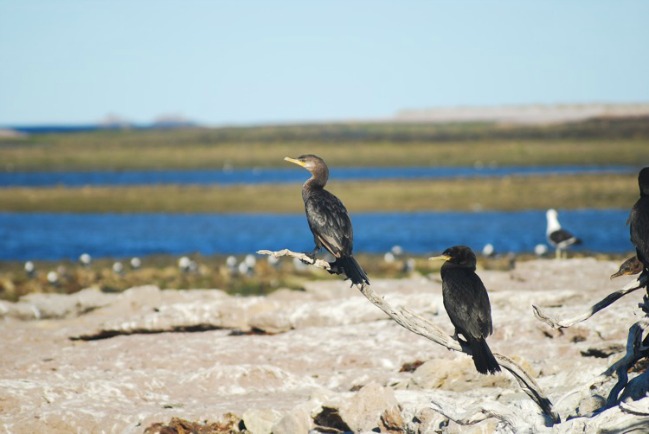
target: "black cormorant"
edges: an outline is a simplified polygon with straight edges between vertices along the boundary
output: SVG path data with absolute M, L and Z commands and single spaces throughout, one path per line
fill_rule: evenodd
M 634 275 L 640 273 L 644 267 L 642 263 L 638 260 L 637 256 L 633 256 L 626 259 L 619 267 L 618 271 L 610 276 L 611 279 L 624 275 Z
M 628 223 L 630 226 L 630 235 L 631 241 L 636 249 L 636 255 L 638 259 L 643 265 L 644 270 L 642 274 L 649 273 L 649 167 L 645 167 L 639 172 L 638 181 L 640 193 L 640 197 L 634 205 L 629 216 Z
M 581 243 L 581 240 L 566 230 L 562 228 L 558 220 L 558 215 L 557 211 L 553 209 L 549 209 L 546 213 L 547 223 L 546 235 L 549 243 L 555 247 L 556 251 L 556 256 L 557 258 L 561 257 L 561 252 L 566 250 L 569 246 Z
M 445 250 L 442 255 L 429 259 L 441 259 L 445 261 L 441 268 L 443 299 L 444 306 L 455 328 L 456 335 L 461 334 L 467 342 L 471 350 L 474 363 L 477 370 L 482 374 L 495 373 L 502 370 L 484 339 L 493 332 L 490 303 L 486 288 L 476 273 L 476 256 L 470 248 L 465 246 L 455 246 Z
M 317 251 L 323 247 L 337 259 L 330 264 L 331 268 L 330 273 L 339 274 L 343 273 L 355 284 L 370 284 L 366 274 L 352 255 L 353 245 L 353 233 L 352 224 L 345 206 L 336 196 L 324 189 L 328 179 L 329 173 L 327 165 L 320 157 L 308 154 L 294 159 L 287 156 L 284 160 L 298 165 L 306 169 L 311 173 L 311 177 L 303 184 L 302 193 L 307 220 L 315 241 L 315 248 L 311 256 L 314 258 Z

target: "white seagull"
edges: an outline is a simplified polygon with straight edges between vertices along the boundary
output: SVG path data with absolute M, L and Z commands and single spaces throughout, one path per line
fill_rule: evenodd
M 555 247 L 556 258 L 562 257 L 562 252 L 565 252 L 569 246 L 581 243 L 581 240 L 566 230 L 562 228 L 558 220 L 558 212 L 554 209 L 550 209 L 546 212 L 547 224 L 546 235 L 549 243 Z

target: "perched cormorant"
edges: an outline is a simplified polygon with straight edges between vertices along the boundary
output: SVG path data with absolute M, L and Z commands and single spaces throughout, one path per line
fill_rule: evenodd
M 283 160 L 299 165 L 310 172 L 312 176 L 303 184 L 302 193 L 306 215 L 309 226 L 314 238 L 315 248 L 311 256 L 315 258 L 316 252 L 323 247 L 336 258 L 330 265 L 332 274 L 339 274 L 343 273 L 355 284 L 370 284 L 366 274 L 352 255 L 353 245 L 353 231 L 351 221 L 344 205 L 336 196 L 324 189 L 327 182 L 329 173 L 327 165 L 320 157 L 313 155 L 303 155 L 295 159 L 287 157 Z
M 640 193 L 640 197 L 634 205 L 629 216 L 628 223 L 630 226 L 630 235 L 631 241 L 636 249 L 636 255 L 638 259 L 643 265 L 644 270 L 643 273 L 649 273 L 649 167 L 644 167 L 639 174 L 638 181 Z
M 502 370 L 484 339 L 493 332 L 490 301 L 484 284 L 476 273 L 476 256 L 470 248 L 465 246 L 455 246 L 445 250 L 442 255 L 430 259 L 441 259 L 445 261 L 441 268 L 441 272 L 444 306 L 455 328 L 455 335 L 461 334 L 471 349 L 473 360 L 476 368 L 481 374 L 495 373 Z
M 611 279 L 624 275 L 634 275 L 640 273 L 644 267 L 642 263 L 638 260 L 637 256 L 632 256 L 624 261 L 620 266 L 618 271 L 610 276 Z
M 546 235 L 549 243 L 555 247 L 556 251 L 556 256 L 557 258 L 561 257 L 561 252 L 566 250 L 569 246 L 582 243 L 580 242 L 582 241 L 569 232 L 562 228 L 558 220 L 558 215 L 557 211 L 553 209 L 549 209 L 546 213 L 547 225 Z

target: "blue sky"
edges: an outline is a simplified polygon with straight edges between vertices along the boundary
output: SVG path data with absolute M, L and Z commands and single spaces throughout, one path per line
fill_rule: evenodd
M 65 1 L 0 0 L 0 125 L 95 123 L 111 113 L 136 122 L 148 122 L 162 114 L 176 114 L 211 125 L 384 118 L 402 109 L 438 107 L 525 104 L 649 102 L 649 1 L 612 0 L 608 1 L 380 1 L 243 0 L 235 1 Z

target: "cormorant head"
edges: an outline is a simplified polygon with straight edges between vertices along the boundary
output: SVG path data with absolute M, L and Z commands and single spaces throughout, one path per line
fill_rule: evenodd
M 315 155 L 311 154 L 305 154 L 307 155 L 302 155 L 296 158 L 285 157 L 284 160 L 298 165 L 306 169 L 311 173 L 313 177 L 321 181 L 322 185 L 327 181 L 329 174 L 328 168 L 326 164 L 323 159 Z
M 645 167 L 640 171 L 638 179 L 640 191 L 640 195 L 643 196 L 649 196 L 649 167 Z
M 637 256 L 632 256 L 624 261 L 620 266 L 618 271 L 610 276 L 610 280 L 611 279 L 624 275 L 634 275 L 639 273 L 643 270 L 644 266 L 638 259 Z
M 465 246 L 454 246 L 445 250 L 442 255 L 434 257 L 428 258 L 431 260 L 436 260 L 441 259 L 453 265 L 475 269 L 476 265 L 476 257 L 473 251 L 469 247 Z

